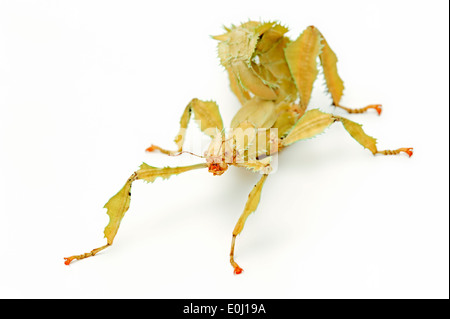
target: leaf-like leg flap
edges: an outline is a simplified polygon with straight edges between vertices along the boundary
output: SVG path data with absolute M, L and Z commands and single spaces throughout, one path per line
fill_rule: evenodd
M 243 269 L 234 261 L 234 252 L 236 236 L 241 233 L 242 230 L 249 215 L 256 210 L 260 200 L 262 188 L 266 179 L 268 175 L 263 175 L 256 185 L 253 188 L 249 195 L 245 206 L 244 211 L 240 217 L 233 231 L 232 237 L 232 241 L 230 255 L 230 263 L 234 269 L 234 273 L 238 274 L 242 273 Z
M 104 230 L 104 234 L 107 239 L 107 244 L 111 246 L 116 235 L 120 225 L 122 219 L 129 208 L 131 199 L 131 188 L 132 184 L 137 178 L 137 173 L 135 172 L 127 181 L 120 191 L 109 200 L 103 207 L 107 209 L 107 213 L 110 219 L 108 224 Z
M 342 122 L 342 123 L 344 127 L 355 140 L 359 143 L 365 148 L 369 149 L 373 154 L 377 154 L 376 139 L 368 135 L 363 131 L 362 126 L 362 125 L 354 122 L 345 118 L 336 116 L 337 119 Z
M 299 91 L 301 107 L 304 109 L 308 106 L 312 91 L 314 82 L 318 74 L 317 62 L 317 58 L 321 50 L 321 37 L 319 31 L 314 26 L 310 26 L 294 41 L 288 44 L 285 49 L 285 57 L 298 90 Z
M 341 121 L 344 127 L 350 134 L 353 138 L 365 148 L 369 149 L 373 154 L 390 155 L 397 155 L 402 152 L 406 153 L 410 158 L 413 154 L 413 148 L 401 148 L 393 150 L 386 150 L 378 151 L 376 144 L 376 139 L 366 134 L 362 129 L 362 125 L 342 117 L 336 116 L 334 117 L 338 120 Z
M 223 123 L 218 106 L 214 101 L 204 101 L 194 98 L 186 107 L 180 119 L 180 129 L 174 140 L 178 147 L 176 151 L 167 150 L 155 145 L 152 145 L 145 150 L 149 152 L 157 150 L 168 155 L 177 155 L 182 151 L 186 132 L 192 113 L 194 113 L 195 118 L 199 123 L 201 131 L 213 138 L 217 128 L 220 132 L 223 128 Z
M 196 169 L 205 168 L 209 165 L 205 163 L 180 167 L 167 167 L 161 168 L 153 167 L 143 163 L 140 167 L 140 169 L 133 173 L 119 192 L 112 197 L 104 206 L 110 219 L 108 224 L 104 230 L 104 234 L 107 240 L 107 244 L 95 249 L 88 253 L 69 257 L 65 257 L 65 264 L 69 265 L 71 261 L 82 259 L 93 256 L 100 251 L 106 248 L 112 244 L 119 228 L 121 222 L 125 214 L 128 210 L 130 206 L 131 194 L 131 187 L 133 182 L 137 180 L 143 180 L 149 182 L 154 182 L 159 176 L 163 179 L 168 179 L 170 176 Z
M 328 89 L 332 97 L 334 105 L 339 105 L 344 89 L 344 84 L 338 73 L 337 66 L 337 62 L 338 60 L 336 55 L 330 47 L 325 39 L 321 33 L 321 38 L 322 50 L 319 56 L 321 63 L 323 69 L 324 75 Z
M 306 112 L 297 122 L 290 131 L 284 139 L 283 137 L 281 144 L 283 147 L 291 144 L 297 141 L 310 138 L 322 133 L 328 127 L 336 120 L 332 114 L 322 112 L 317 109 L 313 109 Z
M 375 109 L 380 116 L 382 109 L 381 104 L 372 104 L 362 108 L 350 108 L 340 105 L 340 101 L 343 94 L 344 88 L 344 83 L 338 73 L 337 66 L 338 59 L 336 55 L 331 48 L 321 33 L 321 39 L 322 49 L 319 55 L 325 78 L 327 87 L 332 97 L 333 105 L 342 109 L 346 110 L 347 112 L 352 114 L 363 113 L 370 109 Z
M 261 160 L 257 160 L 245 161 L 241 163 L 236 163 L 236 166 L 245 168 L 252 171 L 253 172 L 257 172 L 263 174 L 269 174 L 272 170 L 271 161 L 272 163 L 272 157 L 268 156 L 269 157 L 266 157 Z

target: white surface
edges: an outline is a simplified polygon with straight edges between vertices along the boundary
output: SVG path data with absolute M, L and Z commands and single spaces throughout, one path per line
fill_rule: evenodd
M 448 1 L 370 1 L 195 1 L 181 2 L 119 1 L 1 1 L 0 8 L 0 298 L 202 298 L 449 298 L 449 194 Z M 221 25 L 238 24 L 248 19 L 279 20 L 291 28 L 289 35 L 294 38 L 307 26 L 313 24 L 321 30 L 339 58 L 339 71 L 347 86 L 342 104 L 358 108 L 370 103 L 383 103 L 383 114 L 348 115 L 379 141 L 379 148 L 415 147 L 415 156 L 375 157 L 349 137 L 340 125 L 333 126 L 327 133 L 310 141 L 296 144 L 280 155 L 278 171 L 266 181 L 258 211 L 249 218 L 236 247 L 236 259 L 246 272 L 234 277 L 228 258 L 231 233 L 257 176 L 234 168 L 219 178 L 200 170 L 152 184 L 134 183 L 131 206 L 112 247 L 98 255 L 65 267 L 63 257 L 88 251 L 104 244 L 103 229 L 109 219 L 102 207 L 143 160 L 153 166 L 194 163 L 197 159 L 188 156 L 174 159 L 142 152 L 152 143 L 171 147 L 182 111 L 191 98 L 216 99 L 227 124 L 238 107 L 216 55 L 216 43 L 208 36 L 222 33 Z M 333 112 L 320 80 L 310 105 Z

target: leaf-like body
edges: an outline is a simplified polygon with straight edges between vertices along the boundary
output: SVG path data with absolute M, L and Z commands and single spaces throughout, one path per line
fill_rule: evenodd
M 318 134 L 322 133 L 326 128 L 332 124 L 335 120 L 332 114 L 324 113 L 317 109 L 313 109 L 308 111 L 300 118 L 292 129 L 288 134 L 282 141 L 282 145 L 285 146 L 289 145 L 299 140 L 307 139 L 313 137 Z
M 256 29 L 261 23 L 250 21 L 237 27 L 233 26 L 230 31 L 223 35 L 214 37 L 220 41 L 218 45 L 218 52 L 221 63 L 225 68 L 229 67 L 232 62 L 239 61 L 244 61 L 245 63 L 249 63 L 252 57 L 260 35 Z
M 238 26 L 233 26 L 229 28 L 227 33 L 213 38 L 220 41 L 218 45 L 218 52 L 221 63 L 228 71 L 230 76 L 230 84 L 233 91 L 242 103 L 246 98 L 236 86 L 241 86 L 243 91 L 249 91 L 256 96 L 269 100 L 274 100 L 277 96 L 273 89 L 265 82 L 267 79 L 259 74 L 252 65 L 252 60 L 255 55 L 256 47 L 265 33 L 271 32 L 272 36 L 267 36 L 265 41 L 260 44 L 264 47 L 271 47 L 271 38 L 282 35 L 283 29 L 279 27 L 273 28 L 275 22 L 268 22 L 264 23 L 252 21 L 249 21 Z

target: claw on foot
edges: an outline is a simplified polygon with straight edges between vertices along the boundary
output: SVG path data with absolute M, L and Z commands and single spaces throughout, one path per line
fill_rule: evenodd
M 381 116 L 382 109 L 382 105 L 380 104 L 376 104 L 374 105 L 370 105 L 366 108 L 372 108 L 376 110 L 379 116 L 380 114 Z
M 64 257 L 65 261 L 64 264 L 66 265 L 70 265 L 71 261 L 75 258 L 73 257 Z
M 243 269 L 238 266 L 237 265 L 234 269 L 234 274 L 237 275 L 241 274 L 243 271 Z
M 413 154 L 413 148 L 404 148 L 406 149 L 402 149 L 402 151 L 408 154 L 410 158 Z
M 164 149 L 156 145 L 153 145 L 153 144 L 144 151 L 148 152 L 159 151 L 162 153 L 170 156 L 179 155 L 179 154 L 181 151 L 181 149 L 177 151 L 172 151 Z
M 108 243 L 107 244 L 98 248 L 92 250 L 91 252 L 80 255 L 74 255 L 70 257 L 64 257 L 65 261 L 64 263 L 65 265 L 69 265 L 74 259 L 80 260 L 88 257 L 95 256 L 97 253 L 111 245 L 112 244 Z

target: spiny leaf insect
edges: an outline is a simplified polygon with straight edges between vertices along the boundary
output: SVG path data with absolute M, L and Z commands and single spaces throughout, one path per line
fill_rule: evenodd
M 187 166 L 157 168 L 144 163 L 128 179 L 122 189 L 105 204 L 110 219 L 104 231 L 107 242 L 104 246 L 94 249 L 90 252 L 65 258 L 65 264 L 69 265 L 73 261 L 93 256 L 113 243 L 121 222 L 130 205 L 132 183 L 137 180 L 152 182 L 159 177 L 166 179 L 174 175 L 197 169 L 206 169 L 215 176 L 221 175 L 231 166 L 248 169 L 262 176 L 250 192 L 242 214 L 238 220 L 232 234 L 230 254 L 230 262 L 235 274 L 241 274 L 243 270 L 234 260 L 235 240 L 242 231 L 248 216 L 255 211 L 259 203 L 263 185 L 273 168 L 272 160 L 280 151 L 296 142 L 311 138 L 323 132 L 333 123 L 340 122 L 348 133 L 359 143 L 374 154 L 389 155 L 396 155 L 403 152 L 412 157 L 413 149 L 408 146 L 392 150 L 378 150 L 375 139 L 364 132 L 361 125 L 344 117 L 308 108 L 314 83 L 317 77 L 320 65 L 334 106 L 350 113 L 363 113 L 372 109 L 381 115 L 381 104 L 372 104 L 362 108 L 352 109 L 339 104 L 345 87 L 337 71 L 337 58 L 324 37 L 316 27 L 310 25 L 294 41 L 285 35 L 289 29 L 277 22 L 263 22 L 249 21 L 238 25 L 225 28 L 226 33 L 212 37 L 218 41 L 218 53 L 221 63 L 228 74 L 231 88 L 241 105 L 230 124 L 229 128 L 225 131 L 218 105 L 213 101 L 205 101 L 194 98 L 187 105 L 180 119 L 180 130 L 174 140 L 177 146 L 177 150 L 170 150 L 154 145 L 145 150 L 149 152 L 158 151 L 171 156 L 182 154 L 186 130 L 192 114 L 198 122 L 201 131 L 211 137 L 211 142 L 203 156 L 204 162 Z

